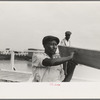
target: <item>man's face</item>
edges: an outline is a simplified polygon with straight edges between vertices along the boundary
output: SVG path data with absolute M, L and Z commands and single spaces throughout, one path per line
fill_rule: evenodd
M 57 43 L 54 39 L 53 41 L 49 41 L 45 46 L 45 48 L 46 52 L 47 52 L 52 55 L 56 53 L 57 47 Z
M 65 37 L 68 41 L 70 38 L 70 34 L 66 34 Z

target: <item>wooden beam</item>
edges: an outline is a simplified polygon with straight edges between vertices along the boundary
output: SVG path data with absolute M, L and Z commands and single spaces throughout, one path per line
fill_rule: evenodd
M 100 51 L 92 50 L 84 49 L 80 48 L 68 47 L 62 46 L 58 46 L 60 54 L 62 57 L 67 56 L 68 56 L 72 53 L 70 52 L 76 52 L 76 54 L 74 58 L 74 59 L 77 63 L 92 67 L 93 68 L 95 68 L 100 69 Z

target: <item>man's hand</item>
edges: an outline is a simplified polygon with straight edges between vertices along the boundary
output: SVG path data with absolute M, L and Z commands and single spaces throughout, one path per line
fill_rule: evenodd
M 70 58 L 73 59 L 75 53 L 73 52 L 71 52 Z
M 75 62 L 74 58 L 75 60 L 75 55 L 78 53 L 75 52 L 71 52 L 71 56 L 70 54 L 71 60 L 68 61 L 69 63 L 76 66 L 77 65 L 79 64 L 76 62 Z

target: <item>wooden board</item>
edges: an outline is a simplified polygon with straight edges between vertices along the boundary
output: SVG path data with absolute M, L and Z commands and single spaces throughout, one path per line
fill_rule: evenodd
M 5 71 L 1 70 L 0 73 L 0 79 L 1 81 L 14 82 L 27 82 L 32 74 L 30 73 L 26 73 L 13 71 Z
M 100 69 L 100 51 L 92 50 L 77 48 L 72 47 L 58 46 L 60 54 L 62 57 L 67 56 L 69 56 L 71 52 L 76 52 L 75 59 L 74 60 L 79 64 L 81 64 L 95 68 Z

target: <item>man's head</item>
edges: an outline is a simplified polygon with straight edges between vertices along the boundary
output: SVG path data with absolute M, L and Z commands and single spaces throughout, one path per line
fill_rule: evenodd
M 59 44 L 59 39 L 57 37 L 53 36 L 45 36 L 42 41 L 42 43 L 45 49 L 45 52 L 49 54 L 50 55 L 56 54 L 55 53 L 57 49 L 57 45 Z
M 70 31 L 66 31 L 65 33 L 65 37 L 67 41 L 69 40 L 72 33 Z

